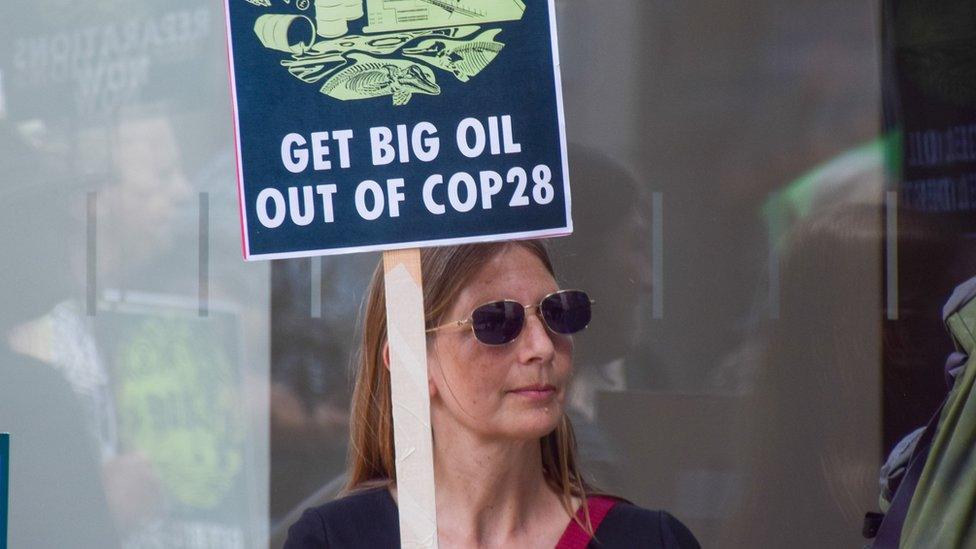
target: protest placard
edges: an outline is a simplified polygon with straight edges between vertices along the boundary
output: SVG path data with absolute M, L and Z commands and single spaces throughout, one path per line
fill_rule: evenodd
M 239 194 L 245 259 L 270 259 L 569 234 L 572 228 L 555 27 L 551 2 L 510 0 L 387 0 L 315 1 L 227 0 L 232 84 L 236 125 Z
M 437 547 L 422 289 L 419 247 L 565 235 L 572 232 L 571 204 L 553 0 L 252 0 L 226 0 L 243 254 L 248 261 L 384 250 L 401 541 L 402 547 Z

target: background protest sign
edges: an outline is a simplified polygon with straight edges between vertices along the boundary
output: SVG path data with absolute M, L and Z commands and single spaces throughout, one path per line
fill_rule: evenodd
M 226 0 L 238 155 L 238 174 L 244 258 L 268 259 L 570 234 L 572 227 L 554 14 L 552 1 L 483 0 Z

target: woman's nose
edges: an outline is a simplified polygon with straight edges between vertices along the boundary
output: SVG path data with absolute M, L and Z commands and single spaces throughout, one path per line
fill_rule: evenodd
M 523 330 L 517 341 L 520 361 L 524 363 L 532 363 L 536 362 L 549 363 L 553 358 L 555 350 L 551 335 L 549 331 L 538 314 L 527 314 Z

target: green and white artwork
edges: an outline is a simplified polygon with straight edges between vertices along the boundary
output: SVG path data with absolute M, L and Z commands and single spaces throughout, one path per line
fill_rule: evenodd
M 403 49 L 404 55 L 413 59 L 417 59 L 448 72 L 453 73 L 461 82 L 466 82 L 483 70 L 501 51 L 503 44 L 495 40 L 501 29 L 489 29 L 479 34 L 474 38 L 462 40 L 450 38 L 427 38 L 418 42 L 415 47 Z
M 454 26 L 461 24 L 481 24 L 520 20 L 526 8 L 521 0 L 367 0 L 368 25 L 364 31 L 368 33 L 394 31 L 423 28 Z
M 432 70 L 417 63 L 396 59 L 382 59 L 359 53 L 352 53 L 347 57 L 352 63 L 336 73 L 323 84 L 321 91 L 333 98 L 343 100 L 365 99 L 392 95 L 394 105 L 405 105 L 414 93 L 438 95 L 440 90 Z
M 270 11 L 256 19 L 253 30 L 256 37 L 265 48 L 288 54 L 280 63 L 293 76 L 305 83 L 318 85 L 321 92 L 331 98 L 346 101 L 389 97 L 395 106 L 406 105 L 414 94 L 439 95 L 438 74 L 445 73 L 464 83 L 471 81 L 499 55 L 505 45 L 498 38 L 502 28 L 484 28 L 486 24 L 521 20 L 526 8 L 521 0 L 366 0 L 365 11 L 362 0 L 279 0 L 277 5 L 268 0 L 242 0 Z M 367 18 L 362 35 L 349 33 L 349 23 Z M 281 2 L 292 6 L 291 13 L 270 13 Z

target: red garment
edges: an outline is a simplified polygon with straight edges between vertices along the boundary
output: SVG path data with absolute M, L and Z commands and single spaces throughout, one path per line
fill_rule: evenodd
M 579 522 L 585 523 L 584 507 L 581 505 L 576 515 L 577 520 L 572 520 L 556 545 L 556 549 L 586 549 L 592 537 L 580 526 Z M 619 500 L 605 496 L 591 496 L 587 498 L 593 532 L 597 530 L 600 524 L 612 508 L 616 505 Z

